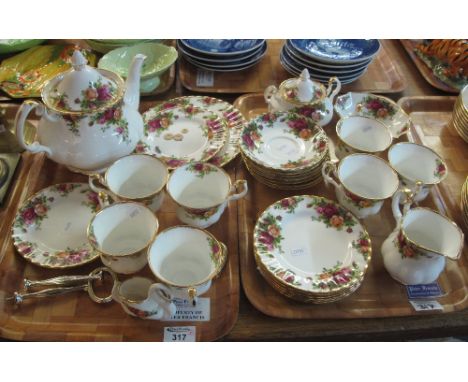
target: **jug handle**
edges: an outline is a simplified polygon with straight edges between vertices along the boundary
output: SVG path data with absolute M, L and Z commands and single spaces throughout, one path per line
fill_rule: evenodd
M 228 200 L 229 201 L 237 200 L 244 197 L 247 194 L 248 190 L 248 185 L 246 180 L 236 180 L 229 193 Z M 235 192 L 242 187 L 242 191 L 235 193 Z
M 176 307 L 173 301 L 173 296 L 170 289 L 166 285 L 159 283 L 150 285 L 148 295 L 150 299 L 155 294 L 161 298 L 157 301 L 156 301 L 160 308 L 166 312 L 168 317 L 173 316 L 176 312 Z M 161 305 L 160 300 L 164 301 Z
M 100 184 L 106 187 L 106 183 L 104 179 L 101 174 L 90 174 L 88 183 L 91 190 L 97 193 L 101 209 L 102 208 L 110 204 L 109 199 L 109 195 L 114 201 L 118 199 L 114 193 L 106 188 L 103 188 L 96 186 L 95 181 L 99 181 Z
M 276 86 L 275 85 L 271 85 L 267 87 L 264 92 L 264 98 L 267 104 L 269 104 L 272 97 L 278 90 Z
M 327 187 L 328 187 L 330 183 L 337 189 L 341 189 L 341 185 L 334 180 L 331 175 L 332 174 L 338 179 L 336 167 L 335 163 L 332 161 L 328 161 L 323 164 L 322 169 L 322 175 L 324 179 L 324 181 Z
M 341 81 L 336 77 L 331 77 L 328 82 L 327 92 L 327 96 L 333 104 L 333 101 L 334 97 L 338 94 L 341 89 Z M 333 89 L 333 85 L 336 84 L 336 86 L 334 90 Z
M 43 114 L 44 110 L 43 105 L 36 101 L 32 100 L 26 100 L 20 107 L 17 113 L 15 120 L 15 129 L 17 138 L 21 147 L 30 152 L 35 153 L 45 152 L 50 156 L 52 156 L 52 151 L 49 147 L 42 145 L 37 141 L 36 141 L 31 144 L 26 144 L 24 137 L 24 125 L 27 118 L 29 114 L 33 109 L 37 108 L 36 113 L 39 116 Z

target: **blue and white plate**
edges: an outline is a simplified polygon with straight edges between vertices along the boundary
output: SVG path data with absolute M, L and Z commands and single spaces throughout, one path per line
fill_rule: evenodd
M 267 42 L 266 41 L 256 49 L 255 49 L 248 53 L 234 56 L 220 57 L 214 57 L 203 55 L 187 47 L 179 39 L 177 42 L 177 47 L 183 55 L 196 60 L 201 63 L 207 65 L 240 64 L 245 63 L 249 61 L 254 57 L 256 57 L 266 50 L 267 46 Z
M 365 40 L 361 39 L 291 39 L 290 42 L 295 49 L 319 62 L 332 63 L 356 63 L 368 60 L 377 54 L 380 48 L 380 44 L 378 40 L 374 39 Z
M 195 51 L 202 53 L 207 53 L 214 56 L 221 55 L 227 56 L 230 55 L 235 55 L 249 52 L 261 46 L 266 41 L 263 39 L 182 39 L 181 41 L 187 46 Z
M 220 68 L 202 64 L 186 56 L 183 58 L 193 65 L 197 67 L 208 71 L 219 72 L 234 72 L 244 70 L 249 68 L 257 64 L 260 60 L 260 59 L 250 63 L 242 65 L 243 66 L 229 67 L 222 67 Z

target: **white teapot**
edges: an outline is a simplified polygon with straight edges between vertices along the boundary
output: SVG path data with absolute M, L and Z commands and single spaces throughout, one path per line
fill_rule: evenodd
M 402 214 L 400 207 L 400 199 L 405 191 L 399 190 L 394 196 L 392 202 L 392 210 L 397 223 L 396 228 L 383 243 L 381 250 L 385 267 L 393 278 L 403 284 L 408 285 L 426 284 L 434 282 L 445 268 L 446 258 L 457 260 L 461 255 L 464 243 L 464 234 L 458 226 L 446 217 L 427 208 L 421 207 L 410 208 L 412 201 L 413 194 L 405 201 Z
M 116 73 L 100 69 L 96 69 L 86 65 L 87 61 L 79 50 L 75 50 L 72 59 L 72 69 L 55 77 L 45 84 L 41 93 L 43 104 L 33 100 L 26 100 L 18 111 L 15 123 L 17 136 L 21 146 L 32 153 L 45 152 L 50 159 L 67 166 L 72 170 L 89 174 L 103 171 L 116 160 L 134 151 L 137 143 L 143 136 L 143 119 L 138 111 L 140 92 L 140 75 L 145 55 L 136 55 L 131 65 L 126 84 Z M 24 124 L 29 112 L 35 108 L 37 116 L 42 116 L 37 127 L 37 141 L 27 145 L 24 140 Z
M 327 89 L 323 84 L 311 80 L 308 70 L 304 69 L 301 73 L 300 77 L 286 80 L 279 86 L 279 90 L 276 86 L 271 85 L 265 89 L 264 96 L 269 108 L 269 112 L 280 111 L 287 111 L 291 110 L 314 120 L 321 126 L 327 125 L 331 120 L 333 116 L 333 99 L 341 89 L 341 81 L 336 77 L 330 78 Z M 334 85 L 336 86 L 333 90 Z

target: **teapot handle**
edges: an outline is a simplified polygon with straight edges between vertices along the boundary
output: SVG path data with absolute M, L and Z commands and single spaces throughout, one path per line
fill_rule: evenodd
M 267 87 L 264 92 L 264 98 L 267 104 L 271 103 L 270 102 L 270 99 L 276 94 L 278 90 L 276 86 L 275 85 L 271 85 Z
M 341 189 L 341 185 L 334 180 L 331 176 L 332 172 L 336 178 L 338 178 L 337 173 L 336 166 L 334 162 L 332 161 L 327 161 L 323 164 L 322 169 L 322 175 L 324 179 L 326 186 L 328 187 L 330 183 L 337 189 Z
M 32 100 L 26 100 L 20 107 L 17 113 L 15 120 L 15 129 L 17 138 L 21 147 L 30 152 L 35 153 L 45 152 L 50 156 L 52 156 L 52 151 L 49 147 L 42 145 L 37 141 L 36 141 L 29 145 L 25 143 L 24 136 L 24 125 L 27 118 L 29 114 L 33 109 L 37 108 L 36 115 L 41 116 L 44 112 L 44 106 L 40 103 L 36 101 Z
M 333 101 L 334 97 L 338 94 L 341 89 L 341 81 L 336 77 L 331 77 L 328 82 L 327 92 L 327 96 L 333 104 Z M 333 85 L 336 84 L 336 86 L 334 90 L 333 89 Z

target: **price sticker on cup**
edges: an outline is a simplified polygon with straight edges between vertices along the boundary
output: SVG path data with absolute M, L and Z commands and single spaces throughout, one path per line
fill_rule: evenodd
M 196 342 L 196 326 L 181 326 L 179 327 L 164 327 L 164 342 Z

